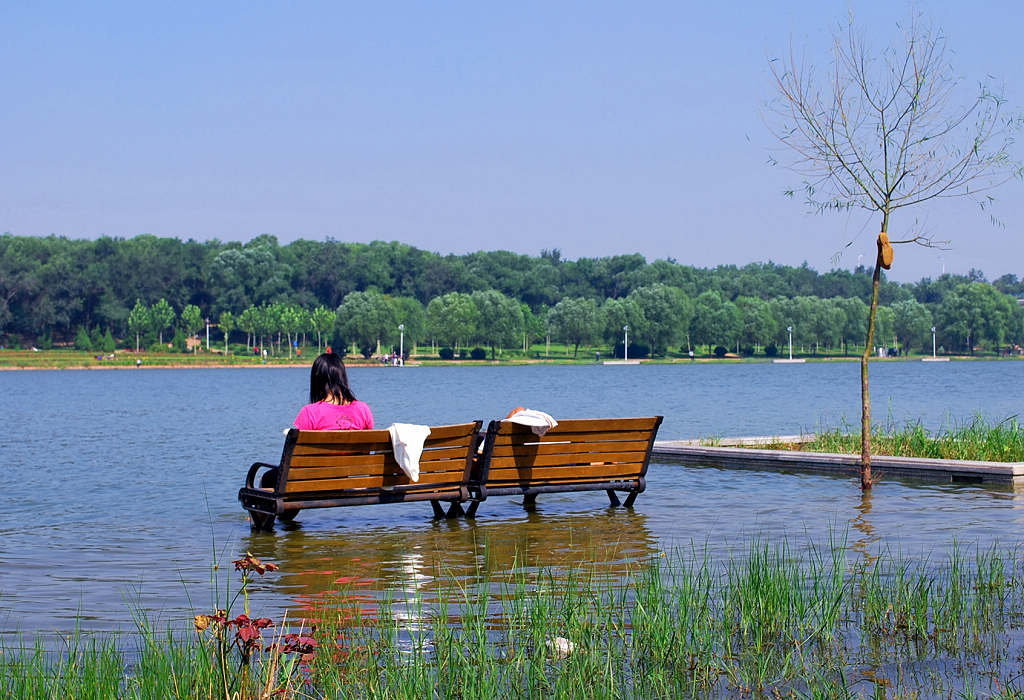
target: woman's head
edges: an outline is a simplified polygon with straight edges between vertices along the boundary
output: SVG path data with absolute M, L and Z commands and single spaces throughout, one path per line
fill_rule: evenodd
M 341 357 L 334 353 L 325 353 L 318 356 L 313 362 L 310 377 L 310 402 L 314 403 L 328 399 L 332 397 L 336 400 L 347 402 L 357 400 L 349 387 L 346 369 Z

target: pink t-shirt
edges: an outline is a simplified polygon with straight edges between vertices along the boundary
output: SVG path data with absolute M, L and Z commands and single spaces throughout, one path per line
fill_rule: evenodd
M 294 426 L 301 430 L 368 430 L 374 427 L 373 417 L 370 408 L 366 403 L 357 400 L 345 405 L 337 405 L 322 401 L 304 406 L 300 411 L 294 422 Z

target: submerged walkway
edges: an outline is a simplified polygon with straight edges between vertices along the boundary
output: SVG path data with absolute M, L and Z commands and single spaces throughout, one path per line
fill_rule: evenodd
M 730 438 L 715 440 L 716 446 L 707 445 L 708 441 L 690 440 L 674 440 L 656 441 L 651 455 L 657 462 L 669 462 L 693 466 L 709 466 L 734 469 L 748 469 L 850 475 L 859 474 L 859 455 L 760 449 L 756 445 L 808 442 L 814 436 L 774 436 L 762 437 Z M 872 469 L 876 476 L 893 476 L 951 483 L 1004 485 L 1024 489 L 1024 462 L 993 462 L 872 455 Z

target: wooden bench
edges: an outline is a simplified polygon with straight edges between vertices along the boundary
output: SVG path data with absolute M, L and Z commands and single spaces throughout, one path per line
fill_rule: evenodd
M 625 507 L 631 507 L 638 494 L 645 490 L 647 470 L 654 441 L 663 416 L 656 417 L 564 420 L 543 436 L 536 436 L 530 428 L 507 421 L 496 420 L 489 423 L 482 451 L 469 482 L 471 504 L 467 511 L 468 518 L 474 515 L 481 501 L 496 495 L 522 495 L 524 508 L 532 511 L 539 493 L 599 490 L 605 490 L 613 507 L 621 505 L 615 491 L 627 492 Z
M 481 421 L 470 423 L 432 427 L 421 456 L 419 480 L 412 483 L 394 459 L 389 431 L 385 430 L 355 431 L 302 431 L 293 428 L 288 432 L 279 465 L 257 462 L 251 466 L 238 496 L 243 508 L 248 511 L 254 529 L 270 530 L 276 518 L 292 520 L 300 509 L 430 500 L 435 517 L 462 515 L 461 503 L 469 499 L 467 484 L 477 451 Z M 264 469 L 274 469 L 273 484 L 262 485 L 256 478 L 265 476 Z M 451 504 L 446 514 L 441 505 L 444 501 Z

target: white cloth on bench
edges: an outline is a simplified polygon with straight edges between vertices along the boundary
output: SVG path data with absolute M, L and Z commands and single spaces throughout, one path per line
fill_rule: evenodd
M 557 426 L 557 421 L 551 416 L 543 411 L 532 409 L 524 409 L 503 420 L 510 422 L 530 427 L 535 435 L 542 436 L 549 430 Z
M 387 428 L 390 434 L 395 460 L 413 483 L 418 481 L 420 468 L 419 461 L 426 437 L 431 433 L 429 426 L 403 423 L 393 423 Z

